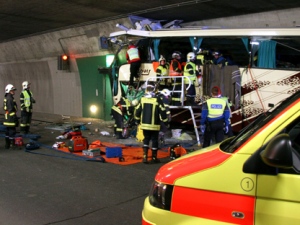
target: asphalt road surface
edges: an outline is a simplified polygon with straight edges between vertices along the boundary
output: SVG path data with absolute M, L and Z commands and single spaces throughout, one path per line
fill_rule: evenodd
M 4 149 L 3 132 L 0 141 L 0 180 L 1 184 L 0 188 L 0 225 L 81 225 L 85 224 L 92 225 L 137 225 L 141 224 L 141 214 L 144 200 L 150 189 L 151 184 L 158 169 L 163 163 L 152 165 L 146 165 L 142 163 L 127 166 L 123 166 L 114 164 L 79 160 L 54 151 L 49 148 L 43 147 L 30 153 L 24 151 L 24 148 L 20 149 L 8 150 Z M 49 146 L 56 142 L 56 138 L 61 131 L 45 129 L 46 124 L 42 122 L 33 122 L 32 131 L 41 135 L 39 142 Z M 93 135 L 89 130 L 87 135 Z M 96 139 L 98 137 L 90 136 Z

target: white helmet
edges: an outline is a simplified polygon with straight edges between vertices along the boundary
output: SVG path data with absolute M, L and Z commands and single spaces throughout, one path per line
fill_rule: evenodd
M 159 92 L 164 95 L 166 97 L 171 96 L 171 94 L 170 90 L 166 89 L 164 89 Z
M 8 84 L 5 88 L 5 93 L 9 93 L 11 91 L 15 91 L 16 89 L 12 84 Z
M 187 60 L 188 62 L 196 60 L 195 59 L 195 53 L 193 52 L 189 52 L 187 55 Z
M 28 88 L 30 84 L 28 81 L 24 81 L 22 84 L 23 90 Z
M 172 58 L 181 57 L 181 52 L 177 51 L 176 51 L 172 54 Z
M 131 106 L 137 106 L 139 102 L 139 100 L 137 99 L 135 99 L 131 101 Z
M 159 61 L 159 63 L 162 61 L 166 61 L 166 60 L 161 54 Z

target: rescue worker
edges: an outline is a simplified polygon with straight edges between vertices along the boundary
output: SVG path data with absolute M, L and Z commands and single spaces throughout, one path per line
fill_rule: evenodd
M 31 85 L 28 81 L 24 81 L 22 84 L 23 91 L 20 94 L 20 101 L 21 115 L 20 128 L 20 132 L 24 134 L 28 134 L 29 133 L 32 116 L 32 113 L 33 105 L 35 102 L 32 92 L 30 90 L 30 85 Z
M 214 65 L 218 65 L 221 69 L 222 68 L 226 65 L 226 60 L 222 55 L 220 52 L 214 52 L 213 54 L 214 58 L 213 58 L 212 62 Z
M 181 60 L 181 54 L 179 51 L 175 51 L 172 55 L 172 59 L 170 65 L 170 76 L 174 76 L 173 82 L 172 101 L 172 105 L 179 106 L 181 105 L 181 94 L 180 92 L 182 88 L 182 79 L 176 79 L 176 76 L 182 76 L 183 68 L 183 66 Z
M 138 49 L 134 44 L 133 42 L 130 42 L 128 48 L 127 52 L 126 53 L 126 57 L 127 61 L 130 65 L 130 80 L 129 85 L 132 86 L 133 86 L 134 82 L 134 78 L 139 79 L 139 70 L 141 65 L 141 61 L 140 54 Z
M 160 59 L 159 60 L 159 65 L 156 70 L 156 76 L 159 78 L 161 78 L 159 85 L 159 89 L 161 90 L 170 86 L 171 84 L 171 79 L 164 79 L 164 76 L 169 76 L 169 64 L 167 63 L 165 58 L 161 55 Z
M 127 120 L 132 116 L 132 108 L 130 102 L 127 98 L 123 97 L 122 97 L 120 101 L 115 105 L 112 106 L 111 110 L 111 114 L 114 120 L 115 120 L 114 129 L 114 134 L 115 134 L 117 139 L 125 139 L 124 135 L 123 137 L 124 119 Z
M 190 78 L 188 79 L 184 79 L 184 82 L 186 86 L 190 83 L 190 87 L 187 90 L 186 96 L 188 105 L 195 105 L 195 99 L 196 93 L 195 84 L 198 88 L 198 80 L 197 76 L 199 75 L 199 71 L 197 70 L 195 62 L 196 58 L 195 53 L 193 52 L 189 52 L 187 55 L 187 62 L 184 68 L 184 76 Z
M 227 105 L 225 101 L 220 98 L 219 91 L 218 87 L 213 87 L 211 91 L 212 98 L 208 99 L 207 102 L 203 103 L 202 108 L 200 124 L 200 127 L 202 134 L 204 133 L 203 147 L 206 147 L 210 145 L 213 136 L 214 136 L 216 144 L 224 140 L 224 123 L 225 125 L 225 133 L 228 133 L 229 125 L 229 119 L 230 113 Z
M 204 55 L 202 49 L 200 48 L 196 55 L 196 63 L 199 68 L 201 65 L 204 65 Z
M 144 138 L 143 143 L 143 163 L 148 163 L 148 152 L 150 141 L 152 141 L 152 157 L 150 163 L 158 163 L 161 161 L 157 158 L 158 144 L 159 135 L 160 127 L 160 121 L 167 123 L 168 120 L 165 107 L 163 102 L 161 98 L 155 95 L 154 86 L 148 84 L 145 95 L 142 97 L 140 102 L 136 108 L 134 117 L 138 124 L 140 122 L 140 127 L 143 131 Z
M 5 116 L 3 124 L 6 128 L 5 137 L 5 149 L 8 149 L 15 146 L 15 140 L 16 128 L 19 124 L 18 119 L 16 114 L 17 110 L 17 105 L 14 99 L 14 96 L 16 89 L 12 84 L 8 84 L 5 88 L 5 96 L 3 104 L 3 108 L 5 112 Z
M 160 91 L 159 91 L 157 95 L 157 96 L 161 98 L 164 104 L 166 111 L 166 112 L 168 119 L 168 123 L 172 122 L 171 121 L 171 113 L 170 109 L 171 97 L 171 93 L 168 89 L 164 89 Z M 168 128 L 168 127 L 165 123 L 161 121 L 161 126 L 159 134 L 159 140 L 161 144 L 164 144 L 165 140 L 165 133 L 167 132 Z

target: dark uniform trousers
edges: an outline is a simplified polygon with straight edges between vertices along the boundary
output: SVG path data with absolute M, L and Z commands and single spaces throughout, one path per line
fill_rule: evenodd
M 208 122 L 207 122 L 205 131 L 204 133 L 203 148 L 206 147 L 210 146 L 211 139 L 214 137 L 215 138 L 215 142 L 218 143 L 222 141 L 223 141 L 224 137 L 224 133 L 223 129 L 224 125 L 224 120 L 222 119 L 214 121 Z

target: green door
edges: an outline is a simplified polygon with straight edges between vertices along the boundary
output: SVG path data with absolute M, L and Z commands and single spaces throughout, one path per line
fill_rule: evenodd
M 92 118 L 96 118 L 106 120 L 110 120 L 110 114 L 112 103 L 112 96 L 110 84 L 108 75 L 99 74 L 98 67 L 106 67 L 106 56 L 95 56 L 97 57 L 80 58 L 76 59 L 78 67 L 81 82 L 82 94 L 82 113 L 83 117 Z M 90 110 L 94 107 L 95 111 Z

